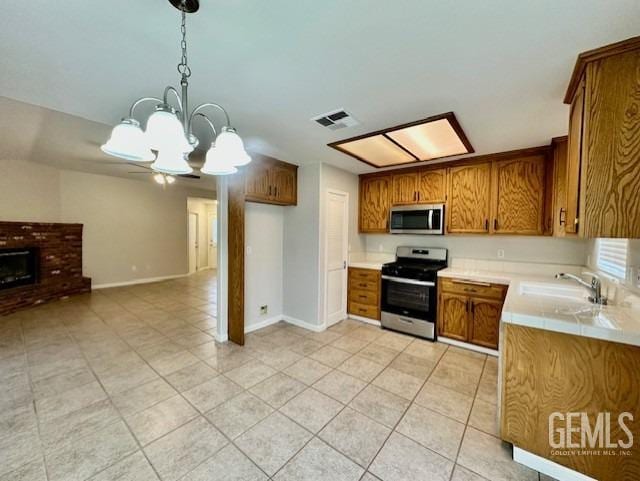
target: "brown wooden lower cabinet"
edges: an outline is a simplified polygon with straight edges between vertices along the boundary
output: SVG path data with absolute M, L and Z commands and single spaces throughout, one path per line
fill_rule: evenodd
M 369 269 L 354 268 L 350 267 L 348 271 L 348 313 L 376 320 L 380 320 L 380 303 L 381 275 L 380 271 Z
M 438 335 L 449 338 L 478 345 L 492 349 L 498 349 L 500 318 L 507 286 L 497 284 L 479 283 L 469 280 L 441 278 L 439 282 L 438 323 Z

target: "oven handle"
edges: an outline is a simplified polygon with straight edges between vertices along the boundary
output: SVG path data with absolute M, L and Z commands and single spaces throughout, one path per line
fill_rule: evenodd
M 435 286 L 435 282 L 424 281 L 420 281 L 411 279 L 407 279 L 390 276 L 381 275 L 382 279 L 400 283 L 407 284 L 425 286 Z

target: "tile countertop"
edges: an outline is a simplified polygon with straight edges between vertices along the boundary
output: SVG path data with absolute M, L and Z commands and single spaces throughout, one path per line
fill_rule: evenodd
M 381 270 L 383 264 L 395 261 L 395 257 L 393 254 L 377 253 L 350 253 L 349 258 L 348 267 L 377 270 Z
M 569 280 L 557 280 L 550 274 L 530 274 L 447 268 L 438 272 L 438 276 L 509 285 L 502 313 L 502 322 L 621 343 L 640 346 L 640 310 L 626 301 L 617 305 L 599 306 L 589 303 L 586 298 L 589 294 L 588 290 Z M 562 297 L 526 292 L 547 288 L 569 289 L 583 298 Z

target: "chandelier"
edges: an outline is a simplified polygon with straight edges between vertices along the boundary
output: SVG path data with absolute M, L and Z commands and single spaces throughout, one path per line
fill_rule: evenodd
M 180 84 L 182 93 L 170 85 L 165 88 L 162 99 L 154 97 L 144 97 L 134 101 L 129 110 L 129 115 L 113 128 L 110 138 L 100 149 L 107 154 L 133 162 L 151 162 L 151 169 L 162 174 L 173 175 L 190 174 L 194 169 L 188 164 L 188 156 L 198 146 L 199 142 L 192 129 L 195 120 L 204 121 L 213 132 L 213 140 L 206 154 L 206 160 L 200 171 L 209 175 L 226 175 L 236 173 L 238 167 L 248 164 L 251 160 L 245 149 L 242 140 L 230 123 L 229 116 L 223 107 L 215 103 L 204 103 L 195 107 L 189 114 L 188 95 L 188 80 L 192 72 L 188 65 L 186 33 L 186 14 L 196 12 L 200 6 L 198 0 L 169 0 L 173 6 L 181 11 L 181 59 L 176 68 L 181 76 Z M 138 105 L 148 102 L 156 102 L 155 111 L 147 118 L 146 129 L 142 130 L 140 122 L 133 116 Z M 211 119 L 203 111 L 208 109 L 220 111 L 224 115 L 225 124 L 218 130 Z M 169 95 L 174 97 L 177 107 L 169 104 Z

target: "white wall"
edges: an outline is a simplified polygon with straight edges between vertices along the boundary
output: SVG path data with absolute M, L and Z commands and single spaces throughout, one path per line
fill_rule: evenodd
M 251 203 L 246 203 L 245 210 L 245 331 L 250 331 L 274 320 L 281 320 L 283 313 L 283 282 L 284 208 L 279 206 Z M 263 304 L 268 306 L 268 314 L 260 314 L 260 308 Z
M 569 239 L 546 237 L 508 236 L 431 236 L 376 234 L 365 235 L 366 252 L 379 252 L 395 254 L 396 247 L 400 245 L 444 247 L 449 248 L 449 258 L 459 257 L 488 260 L 496 260 L 547 263 L 579 265 L 585 265 L 587 246 L 587 241 L 580 239 Z M 497 254 L 499 249 L 504 250 L 504 258 L 500 259 Z
M 302 166 L 298 169 L 298 206 L 284 208 L 284 267 L 283 271 L 284 281 L 284 315 L 317 326 L 319 322 L 319 226 L 320 207 L 319 198 L 321 168 L 319 164 Z
M 83 247 L 83 263 L 84 275 L 91 277 L 94 285 L 129 282 L 142 279 L 187 274 L 187 196 L 204 197 L 215 193 L 201 190 L 192 190 L 176 185 L 163 189 L 154 183 L 57 169 L 39 164 L 17 160 L 0 160 L 0 219 L 9 221 L 68 222 L 84 224 Z

